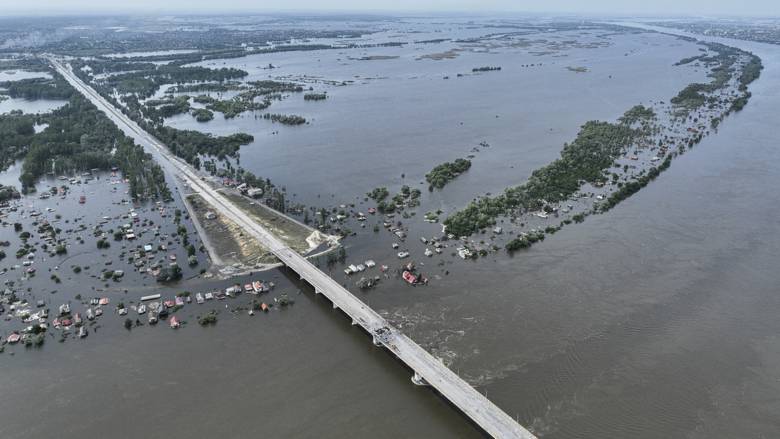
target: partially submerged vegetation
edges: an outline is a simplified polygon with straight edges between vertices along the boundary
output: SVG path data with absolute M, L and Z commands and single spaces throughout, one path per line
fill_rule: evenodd
M 674 64 L 674 66 L 680 66 L 692 63 L 693 62 L 698 61 L 707 56 L 705 55 L 698 55 L 694 56 L 688 57 L 682 59 Z
M 420 202 L 421 191 L 418 189 L 412 189 L 407 185 L 403 185 L 398 193 L 389 200 L 385 197 L 377 202 L 377 210 L 381 213 L 391 213 L 405 209 L 419 206 Z
M 458 236 L 469 235 L 474 232 L 494 224 L 497 216 L 508 214 L 517 209 L 537 210 L 541 208 L 548 202 L 562 201 L 572 195 L 586 182 L 591 183 L 607 181 L 608 177 L 604 172 L 613 164 L 615 159 L 642 134 L 641 130 L 622 122 L 617 124 L 597 121 L 588 121 L 581 129 L 574 141 L 570 144 L 565 144 L 559 159 L 533 172 L 525 184 L 505 190 L 503 194 L 493 197 L 483 197 L 469 204 L 466 208 L 451 215 L 444 222 L 448 231 Z M 639 120 L 638 117 L 647 118 L 652 113 L 635 107 L 623 116 L 630 120 Z
M 30 90 L 29 96 L 50 96 L 49 88 L 58 88 L 57 96 L 69 98 L 66 105 L 50 113 L 39 115 L 28 115 L 16 112 L 0 115 L 0 164 L 3 170 L 16 160 L 23 160 L 21 177 L 22 190 L 26 192 L 33 190 L 38 179 L 46 173 L 54 174 L 89 171 L 95 169 L 103 170 L 120 169 L 129 181 L 131 196 L 135 199 L 158 198 L 169 199 L 170 195 L 162 170 L 143 149 L 122 133 L 106 116 L 74 90 L 56 72 L 50 72 L 54 79 L 28 83 L 29 90 L 42 89 L 39 93 Z M 35 124 L 46 124 L 46 128 L 36 133 Z
M 18 80 L 14 81 L 0 82 L 0 94 L 4 94 L 13 98 L 21 98 L 31 100 L 47 99 L 66 100 L 72 96 L 74 91 L 65 80 L 58 76 L 51 78 L 34 78 Z
M 304 100 L 307 101 L 319 101 L 327 99 L 327 93 L 323 92 L 324 93 L 308 93 L 304 94 Z
M 681 122 L 686 128 L 680 135 L 676 128 L 658 126 L 655 109 L 639 105 L 630 109 L 615 123 L 592 121 L 585 123 L 572 144 L 565 144 L 560 159 L 533 172 L 525 184 L 505 190 L 501 195 L 480 197 L 461 210 L 451 214 L 444 222 L 450 237 L 467 236 L 495 225 L 499 216 L 508 216 L 511 222 L 525 214 L 543 219 L 564 213 L 563 220 L 558 224 L 522 232 L 505 244 L 506 251 L 513 252 L 527 248 L 544 238 L 545 234 L 555 233 L 567 224 L 582 222 L 588 215 L 606 212 L 651 182 L 670 166 L 673 158 L 700 142 L 706 131 L 708 125 L 714 128 L 730 112 L 740 110 L 751 96 L 746 86 L 759 77 L 762 67 L 761 60 L 753 54 L 719 44 L 702 43 L 709 51 L 701 49 L 704 54 L 682 60 L 676 65 L 685 65 L 696 61 L 705 64 L 709 69 L 710 82 L 690 84 L 671 100 L 667 115 L 672 123 Z M 576 198 L 593 198 L 595 193 L 582 190 L 585 185 L 598 194 L 591 206 L 575 210 Z M 655 151 L 646 155 L 647 167 L 636 167 L 631 160 L 639 160 L 640 151 Z M 494 227 L 493 232 L 501 234 L 501 227 Z M 564 208 L 559 204 L 565 201 L 570 202 Z
M 303 91 L 303 87 L 298 84 L 293 83 L 268 80 L 262 81 L 254 81 L 244 84 L 234 83 L 226 87 L 214 87 L 234 91 L 240 92 L 231 99 L 223 100 L 217 99 L 207 95 L 199 95 L 195 102 L 205 104 L 207 109 L 214 112 L 221 112 L 226 119 L 233 118 L 244 112 L 251 111 L 259 111 L 268 108 L 271 104 L 272 100 L 278 100 L 282 98 L 282 93 L 293 92 L 297 93 Z M 262 98 L 259 102 L 257 98 Z M 207 91 L 203 89 L 199 91 Z
M 725 88 L 734 75 L 734 66 L 740 56 L 746 53 L 736 48 L 716 43 L 702 43 L 716 54 L 708 56 L 702 55 L 694 58 L 713 67 L 708 75 L 712 80 L 708 83 L 692 83 L 687 86 L 671 99 L 672 103 L 685 111 L 692 111 L 707 104 L 711 107 L 723 102 L 723 97 L 718 97 L 715 93 Z M 741 69 L 739 79 L 739 90 L 742 94 L 734 103 L 731 110 L 739 111 L 751 96 L 747 90 L 747 85 L 758 78 L 763 67 L 760 58 L 752 54 L 746 54 L 750 57 L 748 61 Z
M 505 247 L 506 250 L 511 253 L 516 251 L 529 248 L 535 243 L 539 241 L 543 241 L 545 238 L 545 234 L 540 231 L 533 231 L 533 232 L 521 234 L 522 235 L 508 242 Z
M 147 96 L 154 92 L 167 80 L 172 80 L 165 72 L 176 72 L 175 77 L 182 81 L 193 79 L 192 75 L 203 80 L 221 80 L 244 76 L 245 72 L 240 73 L 232 69 L 222 69 L 209 72 L 202 68 L 195 69 L 155 70 L 156 74 L 138 86 L 124 85 L 130 88 L 137 87 L 135 92 L 126 93 L 117 99 L 115 96 L 117 80 L 95 81 L 87 69 L 79 68 L 76 63 L 73 70 L 84 80 L 91 83 L 109 103 L 120 109 L 143 128 L 165 143 L 172 152 L 194 166 L 200 167 L 200 156 L 214 156 L 221 160 L 230 157 L 236 157 L 239 147 L 253 142 L 253 137 L 245 133 L 238 133 L 227 136 L 215 136 L 197 131 L 177 129 L 163 125 L 163 115 L 190 110 L 188 104 L 184 105 L 185 97 L 169 98 L 164 101 L 154 100 L 151 107 L 140 103 L 139 96 Z M 124 80 L 138 79 L 138 76 L 127 76 Z M 164 110 L 155 107 L 170 107 L 175 107 Z M 201 113 L 202 119 L 208 116 Z
M 147 98 L 151 96 L 164 84 L 189 82 L 222 81 L 237 79 L 247 76 L 247 72 L 239 69 L 227 68 L 212 69 L 203 67 L 182 66 L 174 64 L 167 64 L 159 65 L 146 63 L 138 66 L 142 69 L 106 76 L 96 82 L 103 87 L 113 89 L 122 94 L 132 94 L 140 98 Z M 74 67 L 80 69 L 85 65 L 94 71 L 106 71 L 106 63 L 96 60 L 83 65 L 75 62 Z M 115 65 L 113 61 L 107 61 L 111 65 Z
M 195 117 L 198 122 L 207 122 L 214 119 L 214 113 L 207 109 L 196 109 L 192 111 L 193 116 Z
M 273 122 L 277 122 L 286 125 L 299 125 L 304 124 L 307 122 L 305 118 L 301 116 L 297 115 L 287 115 L 266 113 L 263 116 L 264 119 L 270 120 Z
M 15 199 L 19 199 L 21 195 L 15 187 L 11 186 L 5 186 L 0 183 L 0 203 Z
M 758 56 L 751 54 L 750 59 L 747 64 L 743 68 L 739 78 L 740 86 L 740 91 L 746 91 L 747 86 L 754 81 L 760 77 L 761 72 L 763 69 L 763 65 L 761 60 Z
M 368 197 L 376 201 L 381 201 L 388 197 L 389 196 L 389 192 L 387 188 L 385 187 L 377 187 L 367 194 Z
M 425 175 L 426 180 L 429 184 L 429 190 L 436 188 L 441 189 L 448 183 L 467 170 L 471 167 L 471 161 L 467 159 L 459 158 L 452 162 L 446 162 L 435 167 L 429 173 Z
M 483 66 L 481 67 L 474 68 L 473 67 L 472 72 L 483 72 L 496 71 L 500 71 L 502 67 L 498 66 Z
M 217 323 L 217 310 L 212 310 L 202 315 L 198 316 L 197 321 L 202 326 L 206 326 L 213 325 Z

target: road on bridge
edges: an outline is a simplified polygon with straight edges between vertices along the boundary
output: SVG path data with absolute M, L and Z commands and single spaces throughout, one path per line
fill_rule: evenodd
M 171 153 L 165 146 L 110 103 L 74 74 L 70 66 L 54 57 L 46 57 L 57 71 L 74 87 L 109 117 L 128 135 L 134 138 L 151 153 L 167 171 L 176 176 L 194 192 L 264 245 L 288 267 L 313 286 L 317 294 L 322 294 L 352 319 L 353 324 L 361 327 L 373 337 L 375 344 L 386 347 L 399 359 L 414 371 L 418 382 L 429 384 L 487 433 L 496 438 L 516 438 L 531 439 L 535 436 L 520 425 L 503 411 L 429 353 L 400 331 L 393 327 L 380 315 L 338 283 L 257 223 L 205 181 L 185 162 Z

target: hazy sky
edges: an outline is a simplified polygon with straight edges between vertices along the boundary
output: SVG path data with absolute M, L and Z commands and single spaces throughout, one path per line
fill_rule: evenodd
M 248 10 L 257 11 L 290 11 L 299 10 L 322 11 L 424 11 L 439 12 L 450 11 L 483 12 L 498 11 L 615 14 L 696 15 L 704 16 L 723 15 L 780 16 L 780 0 L 0 0 L 0 14 L 33 13 L 37 14 L 90 12 L 95 13 L 125 11 L 154 13 L 163 12 L 203 12 Z

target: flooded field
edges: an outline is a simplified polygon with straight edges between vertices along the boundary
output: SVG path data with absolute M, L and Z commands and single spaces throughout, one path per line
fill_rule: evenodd
M 474 196 L 523 182 L 531 171 L 557 157 L 564 142 L 572 141 L 582 123 L 592 119 L 614 120 L 636 104 L 669 99 L 690 82 L 705 80 L 703 69 L 673 66 L 678 60 L 698 53 L 698 45 L 657 34 L 617 34 L 602 38 L 603 31 L 533 33 L 497 43 L 495 49 L 483 42 L 470 44 L 449 42 L 366 49 L 320 51 L 315 54 L 293 52 L 253 56 L 232 60 L 203 62 L 204 67 L 238 67 L 251 73 L 247 80 L 276 79 L 302 80 L 316 91 L 327 92 L 328 99 L 318 102 L 305 101 L 299 93 L 271 105 L 266 112 L 303 115 L 310 124 L 290 127 L 256 118 L 252 112 L 225 121 L 218 114 L 213 121 L 201 124 L 188 114 L 174 116 L 167 122 L 176 128 L 201 130 L 221 135 L 243 132 L 254 134 L 255 141 L 241 149 L 241 166 L 286 186 L 296 201 L 314 205 L 354 202 L 378 185 L 397 191 L 402 184 L 419 185 L 434 165 L 470 154 L 476 155 L 471 171 L 452 183 L 448 190 L 431 194 L 430 208 L 461 207 Z M 441 34 L 372 34 L 370 42 L 391 40 L 414 41 Z M 419 59 L 422 55 L 459 48 L 458 57 L 444 60 Z M 473 73 L 474 67 L 501 65 L 502 71 Z M 475 31 L 457 27 L 453 36 L 476 36 Z M 567 66 L 588 66 L 587 73 L 572 73 Z M 380 60 L 361 60 L 376 55 L 393 55 L 399 58 Z M 550 43 L 575 40 L 582 44 L 561 44 L 550 50 Z M 295 177 L 290 179 L 290 162 L 295 164 Z M 491 148 L 480 148 L 480 142 L 487 142 Z M 264 70 L 270 63 L 277 68 Z
M 251 72 L 247 81 L 272 78 L 305 81 L 328 99 L 311 103 L 296 93 L 272 104 L 267 112 L 303 115 L 310 123 L 292 128 L 255 117 L 262 111 L 199 124 L 187 113 L 166 120 L 172 126 L 224 134 L 246 131 L 256 139 L 241 149 L 241 165 L 285 188 L 295 203 L 367 211 L 366 192 L 381 185 L 396 193 L 403 183 L 423 191 L 414 217 L 394 217 L 408 228 L 405 242 L 383 229 L 381 215 L 346 223 L 356 234 L 345 238 L 346 262 L 319 265 L 542 438 L 612 437 L 775 437 L 780 430 L 780 407 L 777 403 L 780 350 L 776 267 L 780 240 L 774 191 L 780 182 L 773 111 L 780 103 L 780 50 L 774 46 L 725 40 L 761 56 L 765 69 L 745 110 L 726 118 L 716 131 L 676 161 L 662 176 L 606 214 L 594 215 L 511 257 L 502 251 L 471 261 L 454 256 L 455 244 L 428 258 L 421 238 L 441 232 L 441 225 L 422 222 L 424 212 L 460 208 L 477 196 L 523 182 L 533 169 L 552 161 L 588 119 L 614 120 L 635 104 L 667 101 L 690 82 L 706 80 L 704 69 L 673 64 L 700 51 L 694 43 L 655 33 L 561 31 L 501 37 L 512 30 L 437 19 L 386 23 L 364 42 L 411 41 L 407 46 L 280 53 L 204 62 L 208 66 L 234 66 Z M 112 262 L 125 276 L 117 283 L 71 273 L 71 265 L 91 265 L 90 274 L 136 245 L 122 240 L 97 253 L 91 233 L 83 246 L 74 238 L 66 256 L 35 258 L 36 276 L 21 280 L 14 221 L 28 224 L 31 210 L 55 222 L 59 213 L 65 229 L 84 223 L 88 232 L 106 216 L 104 229 L 123 226 L 133 209 L 147 222 L 137 243 L 168 243 L 154 234 L 176 235 L 170 215 L 181 204 L 133 206 L 123 202 L 125 186 L 104 175 L 85 184 L 73 185 L 65 198 L 24 197 L 5 219 L 2 240 L 10 240 L 2 279 L 23 282 L 31 297 L 42 298 L 50 308 L 81 296 L 106 296 L 134 304 L 147 293 L 206 292 L 260 279 L 277 285 L 262 301 L 288 295 L 295 304 L 248 316 L 252 295 L 185 306 L 175 314 L 187 323 L 174 332 L 164 323 L 124 329 L 123 318 L 108 311 L 86 339 L 48 340 L 42 348 L 7 347 L 2 355 L 0 437 L 13 438 L 54 435 L 76 437 L 100 432 L 149 437 L 207 435 L 290 437 L 480 437 L 479 433 L 437 395 L 409 383 L 410 372 L 377 347 L 338 311 L 284 269 L 250 274 L 230 281 L 196 277 L 207 263 L 199 251 L 199 266 L 185 269 L 182 282 L 164 287 L 126 262 Z M 423 176 L 436 164 L 473 154 L 473 166 L 442 190 L 428 191 Z M 399 279 L 397 251 L 407 249 L 429 285 L 410 286 Z M 379 286 L 362 292 L 343 268 L 370 259 L 378 264 L 362 275 L 380 276 Z M 185 249 L 174 241 L 154 257 L 187 260 Z M 201 327 L 196 319 L 208 310 L 219 310 L 217 325 Z M 62 282 L 51 295 L 50 273 L 60 273 Z M 471 72 L 474 67 L 499 65 L 501 71 Z M 16 166 L 0 177 L 2 184 L 12 183 Z M 191 242 L 198 242 L 190 222 L 182 220 Z M 42 181 L 39 192 L 58 181 Z M 443 37 L 443 42 L 413 44 Z M 177 425 L 175 431 L 153 425 Z
M 21 71 L 12 70 L 8 71 L 0 71 L 0 82 L 11 81 L 16 81 L 25 79 L 42 78 L 52 78 L 47 73 L 41 72 Z
M 27 114 L 40 114 L 50 112 L 66 104 L 66 101 L 50 100 L 29 100 L 22 98 L 9 98 L 4 100 L 0 100 L 0 114 L 15 111 L 21 111 Z

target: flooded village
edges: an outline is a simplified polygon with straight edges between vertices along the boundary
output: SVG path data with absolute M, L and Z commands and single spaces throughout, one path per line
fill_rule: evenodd
M 590 386 L 600 380 L 635 386 L 640 378 L 615 366 L 613 377 L 600 376 L 602 352 L 612 353 L 642 371 L 650 366 L 641 361 L 677 313 L 700 305 L 681 273 L 710 267 L 687 250 L 701 235 L 678 232 L 677 225 L 691 221 L 701 198 L 691 194 L 678 204 L 669 200 L 669 182 L 707 170 L 704 149 L 745 119 L 763 68 L 776 65 L 746 48 L 619 25 L 587 22 L 452 18 L 324 21 L 305 33 L 293 18 L 250 25 L 227 19 L 220 34 L 194 48 L 176 42 L 191 24 L 171 17 L 173 29 L 147 50 L 134 50 L 130 42 L 105 35 L 105 45 L 84 43 L 106 29 L 61 47 L 43 42 L 34 57 L 10 50 L 0 62 L 0 132 L 4 133 L 0 197 L 0 361 L 19 365 L 5 381 L 12 394 L 22 395 L 27 382 L 47 382 L 41 362 L 55 361 L 67 377 L 55 387 L 84 402 L 87 381 L 116 380 L 123 406 L 133 417 L 183 419 L 168 397 L 174 394 L 181 405 L 208 403 L 192 383 L 201 383 L 221 405 L 238 398 L 248 406 L 216 411 L 224 418 L 208 427 L 189 425 L 183 431 L 218 433 L 249 429 L 253 403 L 275 417 L 267 431 L 280 436 L 308 436 L 326 425 L 324 437 L 341 437 L 338 409 L 350 414 L 359 430 L 368 433 L 379 422 L 385 437 L 409 437 L 421 431 L 433 437 L 479 437 L 479 433 L 442 402 L 408 388 L 409 374 L 350 322 L 241 225 L 161 164 L 139 138 L 105 129 L 114 116 L 77 119 L 68 110 L 92 105 L 77 93 L 62 93 L 68 86 L 46 60 L 51 56 L 68 63 L 79 78 L 164 145 L 201 180 L 253 221 L 340 284 L 540 437 L 576 437 L 569 428 L 581 424 L 579 397 L 598 401 L 599 434 L 636 415 L 602 401 Z M 73 403 L 33 396 L 13 400 L 27 411 L 0 436 L 23 437 L 50 431 L 31 422 L 35 404 L 51 419 L 64 420 L 57 407 Z M 378 421 L 385 412 L 404 413 L 411 406 L 433 415 L 434 420 Z M 366 388 L 387 396 L 380 402 L 361 396 L 347 403 L 338 395 Z M 651 340 L 632 349 L 635 324 L 653 329 Z M 68 134 L 60 150 L 52 140 L 56 129 Z M 693 393 L 696 407 L 707 406 L 707 397 Z M 635 206 L 658 211 L 644 220 Z M 309 400 L 334 409 L 320 411 L 306 404 Z M 150 34 L 161 24 L 138 22 Z M 647 262 L 646 270 L 637 269 L 630 260 Z M 105 394 L 86 406 L 106 404 Z M 95 421 L 68 430 L 81 433 Z M 176 356 L 194 359 L 186 368 Z M 345 370 L 332 381 L 327 371 Z M 674 232 L 677 244 L 662 240 Z M 316 421 L 296 423 L 302 414 Z M 630 410 L 645 403 L 631 399 Z M 154 386 L 149 376 L 165 377 Z
M 40 182 L 38 191 L 22 198 L 5 201 L 3 207 L 4 243 L 2 311 L 4 324 L 3 345 L 40 346 L 48 339 L 62 342 L 69 338 L 83 338 L 107 323 L 124 325 L 127 329 L 144 324 L 155 324 L 160 318 L 175 328 L 188 321 L 174 314 L 183 306 L 251 295 L 252 299 L 224 308 L 234 310 L 243 307 L 251 314 L 292 303 L 285 293 L 269 295 L 274 282 L 263 282 L 258 278 L 245 284 L 230 284 L 222 274 L 208 272 L 209 260 L 194 227 L 181 203 L 148 202 L 134 203 L 129 201 L 127 185 L 118 170 L 110 173 L 88 172 L 70 178 L 63 176 Z M 177 285 L 199 277 L 210 280 L 216 274 L 226 286 L 206 291 L 178 291 L 167 296 L 156 291 L 174 289 L 165 285 Z M 199 311 L 197 320 L 204 324 L 217 322 L 212 308 Z

